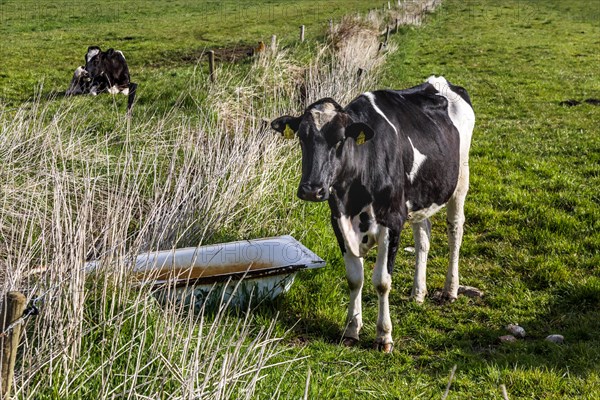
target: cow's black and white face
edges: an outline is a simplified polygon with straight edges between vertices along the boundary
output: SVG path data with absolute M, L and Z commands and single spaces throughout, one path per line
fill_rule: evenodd
M 97 76 L 101 75 L 102 71 L 101 59 L 104 54 L 99 47 L 95 46 L 90 46 L 87 53 L 85 58 L 86 62 L 85 68 L 87 72 L 88 72 L 90 76 Z
M 330 189 L 343 166 L 343 160 L 345 152 L 350 151 L 345 147 L 360 145 L 373 136 L 373 131 L 366 124 L 354 122 L 333 99 L 325 98 L 309 106 L 301 117 L 284 116 L 276 119 L 271 123 L 273 129 L 283 134 L 284 137 L 289 139 L 298 136 L 302 151 L 302 175 L 297 194 L 303 200 L 318 202 L 328 200 Z M 347 141 L 351 139 L 352 143 Z

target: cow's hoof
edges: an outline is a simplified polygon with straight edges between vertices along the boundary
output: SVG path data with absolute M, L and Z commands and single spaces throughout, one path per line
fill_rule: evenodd
M 457 300 L 457 296 L 453 296 L 449 293 L 445 291 L 436 290 L 431 297 L 431 300 L 435 303 L 440 305 L 450 303 L 452 303 Z
M 393 350 L 394 346 L 393 342 L 384 343 L 376 341 L 374 344 L 374 349 L 385 353 L 391 353 Z
M 413 300 L 418 304 L 423 304 L 426 296 L 427 296 L 427 291 L 417 293 L 413 290 L 410 297 Z
M 344 337 L 342 341 L 342 344 L 346 347 L 353 347 L 357 344 L 359 340 L 355 338 L 349 337 Z

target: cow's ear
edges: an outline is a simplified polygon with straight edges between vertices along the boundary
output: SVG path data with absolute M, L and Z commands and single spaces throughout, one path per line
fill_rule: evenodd
M 112 48 L 110 48 L 105 52 L 107 56 L 112 56 L 113 52 L 114 54 L 114 49 Z
M 283 116 L 276 119 L 271 122 L 271 126 L 275 131 L 279 132 L 287 139 L 293 139 L 298 130 L 301 121 L 301 117 Z
M 357 123 L 353 123 L 345 128 L 345 135 L 348 139 L 350 137 L 355 140 L 357 145 L 360 145 L 371 139 L 374 135 L 374 132 L 372 128 L 366 124 L 359 122 Z

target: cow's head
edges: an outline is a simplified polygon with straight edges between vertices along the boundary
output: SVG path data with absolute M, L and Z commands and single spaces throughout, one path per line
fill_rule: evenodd
M 96 46 L 89 46 L 85 57 L 86 63 L 85 68 L 91 77 L 96 77 L 101 76 L 104 71 L 103 61 L 108 57 L 112 56 L 115 50 L 110 49 L 105 52 L 102 51 L 100 47 Z
M 300 199 L 317 202 L 327 200 L 329 196 L 331 186 L 335 181 L 342 168 L 345 154 L 355 150 L 351 148 L 362 144 L 373 137 L 374 131 L 367 125 L 360 122 L 354 122 L 350 116 L 332 99 L 326 98 L 318 101 L 307 108 L 301 117 L 283 116 L 272 121 L 271 127 L 282 134 L 286 139 L 299 138 L 302 151 L 302 175 L 297 194 Z

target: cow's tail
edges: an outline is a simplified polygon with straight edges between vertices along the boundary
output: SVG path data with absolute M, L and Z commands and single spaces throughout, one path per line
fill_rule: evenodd
M 129 84 L 129 91 L 127 107 L 127 115 L 131 117 L 132 111 L 132 109 L 136 94 L 138 84 L 131 82 Z

